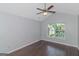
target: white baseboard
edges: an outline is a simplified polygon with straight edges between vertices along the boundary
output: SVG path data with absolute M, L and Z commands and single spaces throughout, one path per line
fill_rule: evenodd
M 65 43 L 55 41 L 51 41 L 46 39 L 40 39 L 42 40 L 50 42 L 53 42 L 65 45 L 74 47 L 78 48 L 78 46 L 73 45 Z
M 35 41 L 34 41 L 30 43 L 29 43 L 26 45 L 24 45 L 18 48 L 12 50 L 6 53 L 9 54 L 13 52 L 23 48 L 30 45 L 35 43 L 41 40 L 37 40 Z

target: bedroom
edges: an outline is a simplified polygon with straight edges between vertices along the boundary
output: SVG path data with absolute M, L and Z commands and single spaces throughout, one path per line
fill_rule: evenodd
M 79 12 L 78 13 L 79 9 L 79 3 L 0 3 L 0 29 L 1 27 L 0 32 L 0 55 L 7 56 L 78 56 L 79 54 L 79 47 L 78 49 L 79 45 L 79 39 L 78 35 L 79 33 L 78 29 L 79 29 L 78 27 L 79 23 L 78 24 L 79 14 L 78 16 Z M 45 10 L 42 10 L 42 13 L 38 14 L 37 13 L 41 12 L 38 8 L 43 9 Z M 55 10 L 55 13 L 49 12 L 47 11 L 52 11 L 54 12 Z M 49 9 L 50 5 L 51 7 L 52 5 L 54 6 Z M 47 10 L 48 9 L 50 10 Z M 46 12 L 48 13 L 45 13 Z

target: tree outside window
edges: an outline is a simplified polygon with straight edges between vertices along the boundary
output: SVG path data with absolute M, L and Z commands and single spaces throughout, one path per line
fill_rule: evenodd
M 50 38 L 53 37 L 64 37 L 64 24 L 62 23 L 58 23 L 54 24 L 48 24 L 48 35 Z

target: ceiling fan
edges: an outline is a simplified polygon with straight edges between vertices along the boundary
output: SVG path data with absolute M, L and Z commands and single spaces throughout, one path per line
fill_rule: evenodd
M 44 3 L 44 9 L 38 8 L 36 9 L 42 11 L 36 14 L 41 14 L 42 12 L 44 16 L 48 15 L 48 13 L 56 13 L 56 11 L 51 11 L 49 10 L 55 6 L 51 5 L 47 8 L 46 7 L 46 3 Z

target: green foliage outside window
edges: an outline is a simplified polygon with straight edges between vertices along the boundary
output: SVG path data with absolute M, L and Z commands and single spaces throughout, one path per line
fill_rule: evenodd
M 56 23 L 58 24 L 48 24 L 48 36 L 51 37 L 64 37 L 64 24 L 60 23 Z

